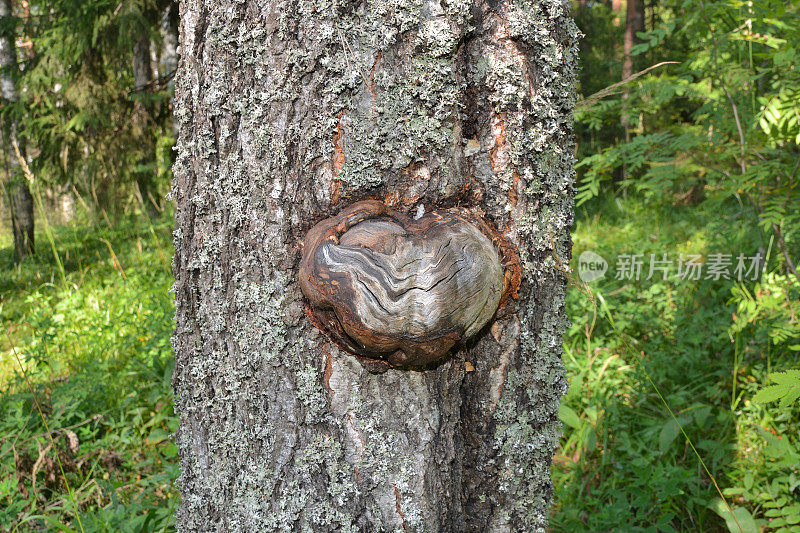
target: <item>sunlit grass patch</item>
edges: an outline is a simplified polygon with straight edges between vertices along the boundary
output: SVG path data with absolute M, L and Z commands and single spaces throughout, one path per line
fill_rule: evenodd
M 172 326 L 170 218 L 152 222 L 145 219 L 127 219 L 115 224 L 78 224 L 55 228 L 54 239 L 66 272 L 66 284 L 60 283 L 52 253 L 44 239 L 39 239 L 37 254 L 14 267 L 9 248 L 0 249 L 0 309 L 3 329 L 0 348 L 0 529 L 28 530 L 66 526 L 77 531 L 133 531 L 170 529 L 178 495 L 173 483 L 177 474 L 176 449 L 169 437 L 176 427 L 170 383 L 173 361 L 169 338 Z M 35 402 L 17 363 L 21 361 L 35 395 Z M 35 403 L 38 403 L 52 435 L 51 442 Z M 53 447 L 58 451 L 59 466 Z

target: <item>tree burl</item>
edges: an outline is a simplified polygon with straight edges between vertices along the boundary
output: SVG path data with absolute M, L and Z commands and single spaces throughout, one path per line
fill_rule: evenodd
M 367 200 L 353 204 L 336 216 L 321 221 L 310 230 L 304 240 L 299 284 L 312 305 L 309 310 L 314 323 L 343 348 L 352 353 L 371 371 L 384 371 L 390 368 L 423 368 L 441 362 L 456 344 L 478 333 L 495 314 L 498 308 L 518 286 L 518 259 L 509 246 L 481 216 L 464 209 L 438 209 L 413 219 L 389 208 L 379 201 Z

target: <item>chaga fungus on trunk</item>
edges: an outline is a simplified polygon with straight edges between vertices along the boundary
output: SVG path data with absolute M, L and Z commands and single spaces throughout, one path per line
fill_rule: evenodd
M 520 282 L 519 258 L 512 246 L 479 215 L 462 208 L 437 209 L 415 219 L 395 211 L 378 201 L 366 200 L 353 204 L 335 216 L 317 223 L 307 234 L 303 242 L 299 278 L 300 287 L 310 303 L 308 313 L 314 324 L 345 350 L 355 355 L 370 371 L 379 372 L 392 368 L 423 369 L 443 360 L 456 343 L 468 339 L 483 328 L 510 296 L 515 296 Z

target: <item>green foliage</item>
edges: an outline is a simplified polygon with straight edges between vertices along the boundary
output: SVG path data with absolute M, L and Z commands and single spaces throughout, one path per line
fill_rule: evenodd
M 726 526 L 730 532 L 753 533 L 759 533 L 760 530 L 752 516 L 746 508 L 740 507 L 729 508 L 729 507 L 722 498 L 716 498 L 708 505 L 712 510 L 725 520 Z
M 619 93 L 599 104 L 580 109 L 577 115 L 583 158 L 578 169 L 583 169 L 578 201 L 582 203 L 599 194 L 603 184 L 614 183 L 623 188 L 635 188 L 653 196 L 681 194 L 693 187 L 701 187 L 705 194 L 719 200 L 728 197 L 745 198 L 755 206 L 756 214 L 764 228 L 796 227 L 798 195 L 794 184 L 797 176 L 799 123 L 798 98 L 800 74 L 794 66 L 794 59 L 800 56 L 800 8 L 795 3 L 761 0 L 745 5 L 737 1 L 713 2 L 666 2 L 653 10 L 650 30 L 638 34 L 642 42 L 632 49 L 641 67 L 666 59 L 680 62 L 648 73 L 629 86 L 624 99 Z M 632 126 L 629 141 L 614 133 L 624 113 Z M 581 83 L 594 91 L 598 80 L 584 76 Z M 595 17 L 602 22 L 607 16 L 605 8 L 597 7 Z M 590 42 L 596 39 L 593 25 L 586 28 Z M 605 76 L 605 85 L 616 81 Z
M 611 259 L 609 275 L 586 288 L 579 284 L 568 296 L 568 313 L 574 322 L 565 342 L 571 388 L 560 413 L 567 429 L 555 470 L 558 503 L 553 520 L 557 530 L 694 531 L 800 531 L 797 503 L 800 499 L 800 416 L 797 404 L 800 333 L 800 279 L 795 273 L 800 223 L 798 90 L 800 86 L 800 4 L 773 0 L 673 1 L 650 4 L 644 13 L 645 27 L 632 49 L 634 72 L 666 60 L 679 62 L 648 71 L 625 86 L 579 104 L 575 119 L 579 145 L 578 219 L 574 235 L 576 259 L 584 249 Z M 614 257 L 622 253 L 663 254 L 698 254 L 705 263 L 713 253 L 762 255 L 758 280 L 611 279 Z M 609 25 L 609 8 L 600 2 L 576 10 L 579 25 L 586 35 L 581 92 L 588 97 L 620 81 L 622 26 Z
M 560 412 L 566 432 L 554 461 L 555 507 L 551 524 L 556 531 L 726 531 L 732 519 L 728 508 L 719 506 L 720 495 L 692 450 L 693 443 L 743 528 L 755 525 L 767 531 L 780 531 L 779 513 L 791 513 L 800 495 L 797 446 L 800 441 L 800 408 L 754 402 L 772 367 L 799 365 L 798 352 L 777 349 L 759 319 L 745 324 L 729 280 L 682 280 L 674 277 L 646 279 L 646 268 L 640 280 L 616 279 L 616 257 L 622 253 L 708 255 L 722 251 L 751 253 L 761 245 L 761 233 L 739 214 L 735 200 L 724 204 L 722 209 L 707 203 L 691 206 L 643 200 L 639 194 L 624 199 L 605 194 L 579 209 L 574 235 L 576 260 L 584 250 L 594 251 L 609 261 L 609 270 L 603 279 L 570 289 L 566 304 L 572 324 L 565 339 L 565 362 L 571 385 Z M 676 416 L 673 420 L 653 386 L 651 379 Z M 766 271 L 779 264 L 774 256 Z M 731 323 L 741 327 L 732 333 Z
M 168 180 L 156 167 L 170 167 L 172 158 L 170 152 L 156 149 L 159 144 L 173 144 L 170 92 L 165 64 L 156 63 L 155 68 L 160 79 L 142 90 L 134 90 L 132 50 L 137 38 L 146 34 L 156 54 L 161 54 L 162 35 L 159 26 L 161 14 L 169 2 L 165 0 L 141 0 L 122 2 L 103 0 L 88 2 L 80 0 L 31 0 L 14 20 L 19 42 L 27 42 L 30 46 L 17 48 L 21 71 L 17 81 L 20 102 L 3 104 L 3 114 L 17 123 L 20 136 L 28 147 L 34 173 L 45 185 L 73 187 L 99 209 L 118 211 L 136 206 L 137 185 L 154 181 L 153 196 L 160 198 Z
M 169 338 L 172 328 L 173 304 L 168 291 L 172 281 L 169 269 L 171 251 L 168 219 L 150 225 L 149 221 L 124 220 L 114 228 L 82 224 L 58 228 L 54 237 L 67 272 L 67 287 L 55 282 L 58 276 L 52 255 L 44 249 L 18 266 L 11 266 L 10 248 L 0 248 L 0 314 L 4 331 L 0 344 L 0 530 L 32 531 L 49 530 L 80 531 L 171 531 L 178 495 L 173 483 L 177 475 L 177 450 L 170 437 L 177 427 L 170 382 L 174 363 Z M 36 403 L 41 407 L 66 477 L 62 474 Z M 19 359 L 33 388 L 33 396 L 20 370 Z M 72 500 L 78 508 L 80 523 L 76 519 Z M 66 482 L 73 491 L 69 497 Z
M 800 370 L 787 370 L 789 371 L 774 373 L 769 375 L 769 379 L 776 384 L 761 389 L 753 398 L 753 402 L 765 403 L 780 400 L 780 409 L 787 409 L 796 401 L 800 398 Z
M 749 327 L 754 329 L 760 337 L 769 339 L 774 345 L 774 349 L 787 352 L 796 351 L 800 337 L 800 325 L 795 318 L 800 310 L 800 284 L 793 276 L 771 271 L 765 275 L 760 282 L 749 288 L 741 283 L 732 288 L 733 299 L 737 304 L 737 314 L 730 328 L 732 333 L 739 333 Z

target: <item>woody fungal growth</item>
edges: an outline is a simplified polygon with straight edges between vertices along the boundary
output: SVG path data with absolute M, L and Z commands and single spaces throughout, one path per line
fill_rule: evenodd
M 390 368 L 422 368 L 440 361 L 456 343 L 475 334 L 489 321 L 512 288 L 514 277 L 504 273 L 503 258 L 493 242 L 500 239 L 486 222 L 463 209 L 435 210 L 417 219 L 411 219 L 377 201 L 368 200 L 353 204 L 336 216 L 319 222 L 308 233 L 304 241 L 299 283 L 311 306 L 311 315 L 316 325 L 341 347 L 354 354 L 371 371 L 384 371 Z

